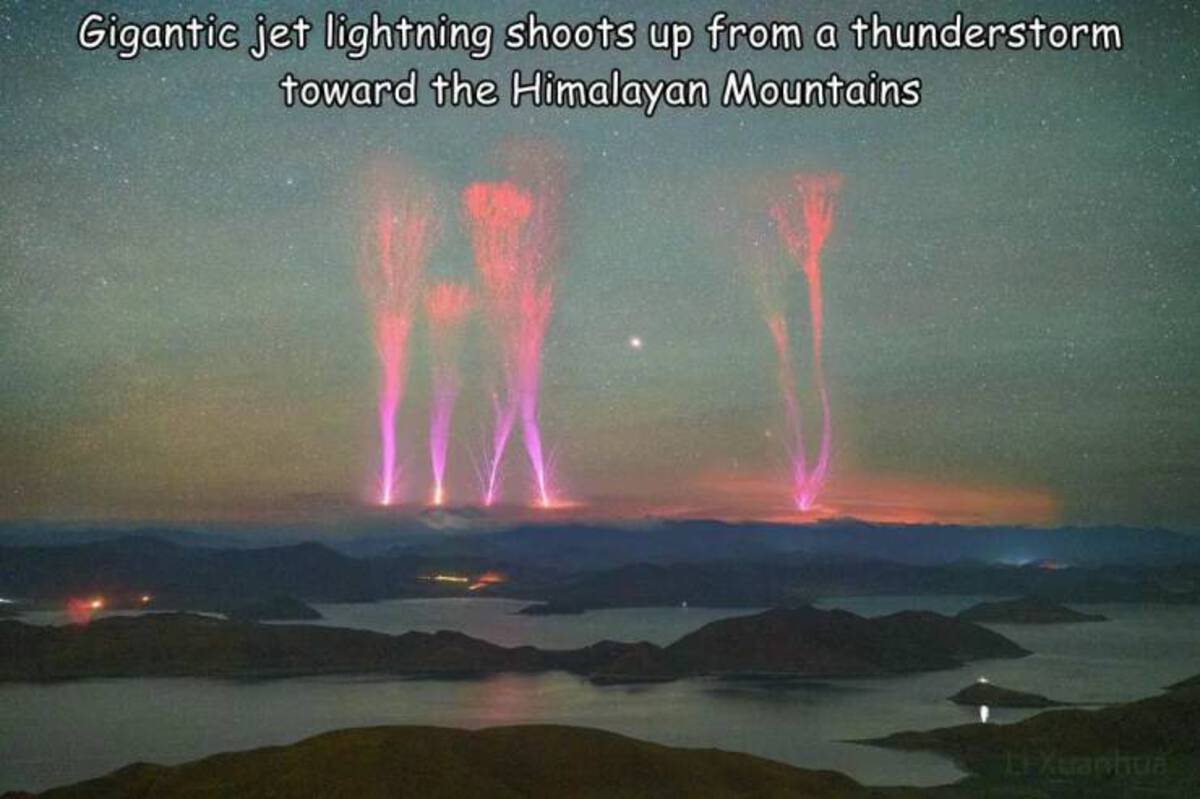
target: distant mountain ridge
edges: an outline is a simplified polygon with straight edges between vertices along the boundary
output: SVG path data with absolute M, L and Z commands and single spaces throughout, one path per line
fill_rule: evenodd
M 557 524 L 525 525 L 482 534 L 463 534 L 407 543 L 404 548 L 431 554 L 471 553 L 539 563 L 549 567 L 598 569 L 635 562 L 668 563 L 759 558 L 782 553 L 801 553 L 878 559 L 913 565 L 945 564 L 961 560 L 993 561 L 1014 564 L 1055 561 L 1083 565 L 1120 564 L 1168 564 L 1182 560 L 1200 560 L 1200 537 L 1163 530 L 1113 527 L 1040 529 L 997 526 L 882 525 L 853 520 L 827 521 L 804 525 L 722 522 L 705 520 L 663 521 L 636 526 L 588 524 Z
M 843 519 L 799 525 L 703 520 L 654 520 L 606 524 L 590 522 L 505 523 L 470 508 L 449 514 L 434 512 L 389 520 L 376 515 L 332 527 L 317 525 L 241 525 L 222 532 L 141 525 L 100 526 L 0 523 L 0 546 L 79 544 L 131 535 L 147 535 L 189 546 L 277 546 L 314 539 L 352 555 L 373 556 L 382 554 L 471 555 L 512 560 L 565 570 L 606 568 L 634 562 L 673 563 L 719 559 L 746 559 L 789 552 L 871 558 L 915 565 L 943 564 L 963 560 L 1011 563 L 1057 562 L 1080 565 L 1165 565 L 1179 561 L 1200 561 L 1200 536 L 1160 529 L 1117 526 L 1069 527 L 1042 529 L 1012 526 L 890 525 Z
M 159 609 L 213 610 L 277 596 L 290 596 L 308 602 L 351 602 L 410 597 L 488 595 L 542 602 L 573 609 L 678 605 L 755 608 L 800 604 L 831 596 L 926 593 L 937 594 L 1032 595 L 1059 602 L 1137 601 L 1142 602 L 1200 602 L 1200 561 L 1175 560 L 1164 566 L 1113 565 L 1088 568 L 1048 567 L 1041 563 L 1020 566 L 967 560 L 927 565 L 890 561 L 867 555 L 797 551 L 771 552 L 754 535 L 735 543 L 743 559 L 717 557 L 728 546 L 718 546 L 707 560 L 699 557 L 713 533 L 689 538 L 678 562 L 638 560 L 589 568 L 586 563 L 608 563 L 626 545 L 631 556 L 651 554 L 664 559 L 677 535 L 658 538 L 660 532 L 624 531 L 611 540 L 606 532 L 587 528 L 562 534 L 543 529 L 429 541 L 428 545 L 396 548 L 383 555 L 356 558 L 317 541 L 253 548 L 190 547 L 148 536 L 128 536 L 61 546 L 0 546 L 0 596 L 52 603 L 98 594 L 115 603 L 150 593 Z M 573 557 L 580 563 L 574 569 L 550 565 Z M 473 581 L 486 573 L 491 576 L 483 587 Z M 639 536 L 650 536 L 651 545 L 639 543 Z M 599 549 L 609 554 L 598 559 L 591 556 Z M 717 538 L 737 536 L 725 529 Z
M 315 541 L 257 548 L 189 547 L 147 536 L 126 536 L 81 544 L 43 547 L 0 547 L 0 595 L 36 600 L 60 600 L 70 597 L 98 595 L 113 598 L 150 594 L 159 608 L 218 609 L 230 603 L 289 595 L 311 602 L 349 602 L 443 594 L 452 588 L 422 579 L 445 569 L 481 572 L 498 568 L 515 577 L 526 577 L 536 583 L 540 570 L 464 556 L 459 558 L 428 558 L 416 554 L 356 559 Z

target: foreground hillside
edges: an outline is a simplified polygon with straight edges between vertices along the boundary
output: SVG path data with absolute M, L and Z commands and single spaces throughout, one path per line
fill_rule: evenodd
M 225 796 L 283 799 L 294 797 L 430 797 L 839 797 L 865 799 L 1024 797 L 1107 799 L 1137 796 L 1191 797 L 1200 793 L 1200 690 L 1183 688 L 1155 697 L 1094 711 L 1056 710 L 1010 725 L 973 724 L 922 732 L 898 733 L 874 744 L 905 749 L 929 749 L 952 756 L 973 773 L 955 784 L 931 788 L 868 788 L 837 772 L 806 770 L 744 754 L 663 746 L 593 729 L 545 725 L 492 728 L 474 732 L 433 727 L 375 727 L 330 732 L 291 745 L 218 755 L 173 767 L 135 763 L 104 777 L 38 794 L 41 799 L 177 799 Z M 0 799 L 34 799 L 32 794 L 10 794 Z
M 189 799 L 196 797 L 368 799 L 478 797 L 505 799 L 520 797 L 856 797 L 870 795 L 861 785 L 836 772 L 804 770 L 748 755 L 712 750 L 689 750 L 653 744 L 598 730 L 561 726 L 520 726 L 471 731 L 431 727 L 382 727 L 342 730 L 313 737 L 291 745 L 218 755 L 173 767 L 137 763 L 101 778 L 38 794 L 43 799 Z
M 926 731 L 897 733 L 872 743 L 896 749 L 936 751 L 951 756 L 976 776 L 941 790 L 946 797 L 999 795 L 1002 788 L 1012 796 L 1116 797 L 1139 796 L 1191 797 L 1200 795 L 1200 687 L 1178 687 L 1159 696 L 1095 710 L 1052 710 L 1010 725 L 971 724 Z

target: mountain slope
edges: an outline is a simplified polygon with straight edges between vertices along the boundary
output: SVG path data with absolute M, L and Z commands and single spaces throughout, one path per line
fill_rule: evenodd
M 836 772 L 803 770 L 752 756 L 713 750 L 689 750 L 649 743 L 598 730 L 561 726 L 538 725 L 469 731 L 432 727 L 376 727 L 329 732 L 286 746 L 217 755 L 178 766 L 132 765 L 102 778 L 39 794 L 42 799 L 187 799 L 222 796 L 256 799 L 299 797 L 362 799 L 487 797 L 493 799 L 560 796 L 565 797 L 855 797 L 867 794 L 859 784 Z

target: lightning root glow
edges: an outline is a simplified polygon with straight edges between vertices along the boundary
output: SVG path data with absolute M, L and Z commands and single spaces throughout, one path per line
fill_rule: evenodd
M 803 491 L 807 481 L 806 458 L 799 405 L 796 394 L 795 379 L 790 343 L 790 336 L 786 320 L 782 314 L 773 314 L 767 318 L 767 324 L 772 336 L 777 362 L 777 373 L 780 392 L 783 399 L 788 436 L 788 453 L 792 476 L 793 498 L 797 505 L 801 504 Z
M 502 160 L 521 185 L 527 186 L 533 201 L 521 251 L 521 267 L 519 309 L 521 332 L 519 343 L 515 343 L 519 408 L 524 443 L 534 480 L 537 502 L 543 509 L 554 506 L 539 416 L 543 345 L 553 309 L 555 275 L 559 254 L 559 240 L 562 185 L 565 161 L 560 150 L 547 141 L 513 140 L 502 150 Z
M 823 309 L 821 257 L 826 241 L 833 227 L 836 199 L 842 180 L 838 174 L 802 174 L 793 177 L 793 192 L 772 206 L 770 213 L 786 251 L 795 263 L 800 266 L 806 278 L 812 343 L 812 364 L 815 386 L 821 410 L 821 434 L 816 461 L 810 471 L 799 480 L 793 475 L 793 496 L 798 510 L 809 510 L 814 507 L 828 476 L 832 445 L 831 411 L 823 364 Z
M 445 477 L 446 460 L 454 408 L 459 391 L 459 373 L 458 360 L 462 329 L 472 308 L 472 296 L 468 286 L 452 283 L 438 283 L 426 295 L 425 307 L 430 331 L 433 396 L 431 402 L 429 433 L 429 445 L 433 482 L 432 505 L 440 506 L 446 503 Z
M 395 421 L 403 393 L 405 360 L 410 323 L 409 316 L 382 312 L 375 319 L 375 343 L 380 366 L 380 381 L 377 402 L 377 422 L 380 441 L 380 471 L 378 481 L 378 502 L 382 505 L 393 505 L 397 483 Z
M 380 372 L 377 402 L 377 419 L 380 453 L 380 463 L 374 499 L 381 505 L 392 505 L 397 499 L 399 479 L 397 470 L 396 417 L 403 398 L 409 333 L 426 261 L 437 231 L 431 198 L 417 184 L 392 170 L 380 167 L 372 176 L 373 191 L 370 221 L 365 227 L 359 265 L 359 277 L 370 312 Z

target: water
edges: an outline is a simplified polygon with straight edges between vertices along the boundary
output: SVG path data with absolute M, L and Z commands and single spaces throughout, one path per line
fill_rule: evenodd
M 1108 622 L 1058 625 L 987 625 L 1035 654 L 1022 659 L 994 661 L 967 667 L 997 684 L 1012 689 L 1039 693 L 1059 701 L 1083 703 L 1111 703 L 1144 698 L 1200 671 L 1200 606 L 1175 606 L 1119 604 L 1074 604 L 1075 609 L 1107 616 Z M 867 616 L 890 613 L 908 606 L 954 614 L 980 600 L 975 597 L 864 597 L 840 599 L 821 606 L 838 607 Z M 961 675 L 962 671 L 942 672 L 907 679 L 917 682 Z M 1010 718 L 992 708 L 992 718 L 1005 722 Z
M 376 724 L 429 724 L 473 728 L 503 724 L 547 722 L 597 727 L 667 744 L 743 751 L 805 767 L 837 769 L 869 784 L 940 784 L 962 776 L 948 760 L 932 754 L 895 752 L 840 742 L 893 732 L 978 721 L 977 711 L 945 700 L 980 675 L 1004 686 L 1070 701 L 1116 701 L 1151 695 L 1164 685 L 1194 674 L 1200 661 L 1200 608 L 1089 606 L 1114 620 L 1104 624 L 996 628 L 1037 654 L 1021 660 L 979 662 L 962 669 L 895 678 L 805 681 L 789 685 L 690 680 L 653 686 L 596 686 L 570 674 L 502 675 L 480 680 L 452 681 L 328 677 L 265 681 L 227 681 L 202 679 L 96 680 L 44 685 L 0 684 L 0 789 L 37 790 L 98 775 L 136 760 L 173 764 L 215 752 L 291 742 L 329 729 Z M 736 615 L 738 611 L 672 608 L 600 611 L 579 616 L 541 617 L 512 615 L 521 604 L 500 600 L 419 600 L 360 605 L 321 605 L 327 623 L 386 631 L 456 629 L 506 645 L 575 646 L 605 638 L 666 643 L 712 619 Z M 835 600 L 827 604 L 870 615 L 913 607 L 955 612 L 979 597 L 889 597 Z M 1035 711 L 993 709 L 993 722 L 1020 720 Z
M 505 646 L 531 645 L 548 649 L 578 648 L 607 638 L 624 641 L 644 641 L 665 645 L 714 620 L 753 613 L 757 610 L 699 608 L 609 609 L 574 615 L 530 616 L 517 613 L 530 602 L 517 600 L 460 598 L 431 600 L 393 600 L 365 605 L 343 604 L 314 604 L 324 618 L 316 623 L 399 634 L 411 630 L 426 632 L 450 629 Z

